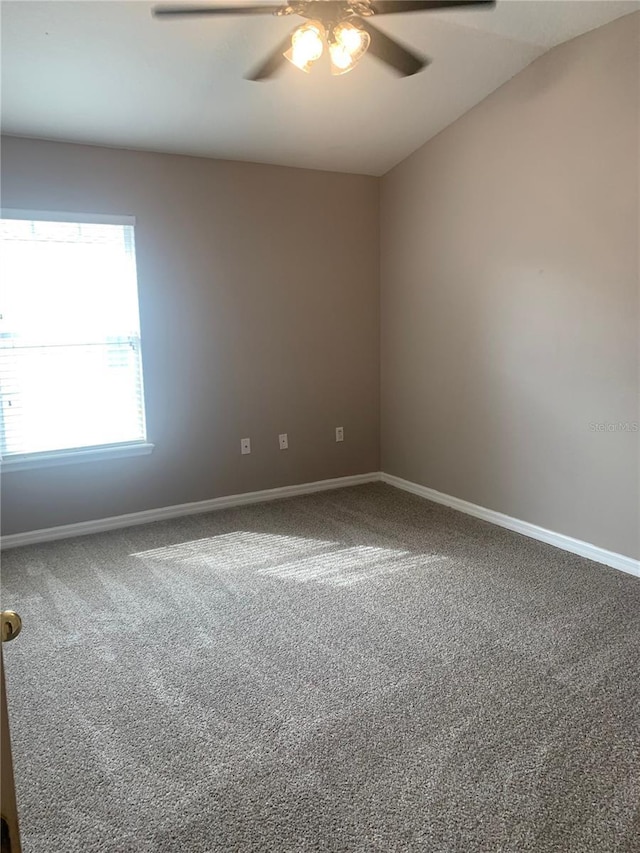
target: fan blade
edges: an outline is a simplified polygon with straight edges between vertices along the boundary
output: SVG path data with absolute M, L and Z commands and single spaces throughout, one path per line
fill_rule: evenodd
M 282 3 L 277 5 L 235 6 L 195 6 L 191 7 L 185 6 L 157 6 L 153 8 L 152 13 L 155 17 L 176 17 L 230 15 L 248 15 L 273 14 L 285 7 Z
M 259 81 L 267 79 L 275 74 L 282 66 L 286 65 L 288 60 L 283 55 L 291 46 L 291 42 L 292 32 L 287 37 L 264 61 L 264 62 L 247 75 L 245 79 L 252 81 Z
M 370 34 L 371 41 L 367 52 L 394 68 L 403 76 L 410 76 L 417 73 L 430 64 L 430 60 L 412 52 L 396 41 L 372 25 L 368 19 L 358 19 L 359 26 Z
M 425 11 L 432 10 L 432 11 L 443 10 L 453 8 L 475 7 L 494 8 L 496 4 L 496 0 L 372 0 L 370 6 L 376 15 Z

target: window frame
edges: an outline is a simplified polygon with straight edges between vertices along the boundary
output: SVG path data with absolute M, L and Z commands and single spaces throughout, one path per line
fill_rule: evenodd
M 144 390 L 144 368 L 142 352 L 142 343 L 140 343 L 140 374 L 142 406 L 145 439 L 99 445 L 85 445 L 75 448 L 66 448 L 58 450 L 42 451 L 0 457 L 0 472 L 5 473 L 36 468 L 50 467 L 59 465 L 102 461 L 112 459 L 148 455 L 154 450 L 155 445 L 148 441 L 146 410 L 146 400 Z M 130 226 L 135 229 L 136 221 L 135 216 L 130 215 L 34 210 L 1 207 L 0 218 L 17 220 Z M 136 274 L 136 296 L 138 307 L 138 315 L 140 318 L 140 306 L 138 280 Z

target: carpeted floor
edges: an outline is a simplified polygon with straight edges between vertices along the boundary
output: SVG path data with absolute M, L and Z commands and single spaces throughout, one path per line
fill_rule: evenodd
M 3 559 L 3 601 L 24 617 L 23 635 L 4 649 L 25 853 L 285 853 L 326 852 L 515 853 L 629 853 L 640 850 L 640 584 L 638 580 L 385 486 L 371 485 L 150 525 L 7 552 Z

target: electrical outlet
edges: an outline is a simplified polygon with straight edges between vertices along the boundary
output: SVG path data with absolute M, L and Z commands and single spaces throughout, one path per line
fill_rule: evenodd
M 340 442 L 344 441 L 344 428 L 342 427 L 336 427 L 335 433 L 336 435 L 336 442 Z
M 250 438 L 241 439 L 241 454 L 243 455 L 251 453 L 251 445 Z
M 285 432 L 285 434 L 280 434 L 279 437 L 279 444 L 280 450 L 283 450 L 288 449 L 288 436 Z

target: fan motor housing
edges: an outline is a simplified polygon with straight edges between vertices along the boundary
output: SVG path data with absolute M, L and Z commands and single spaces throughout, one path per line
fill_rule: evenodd
M 335 2 L 335 0 L 303 0 L 299 2 L 293 2 L 274 13 L 279 16 L 296 15 L 308 19 L 321 20 L 323 23 L 341 21 L 355 15 L 362 16 L 370 16 L 374 14 L 368 0 L 353 0 L 353 2 Z

